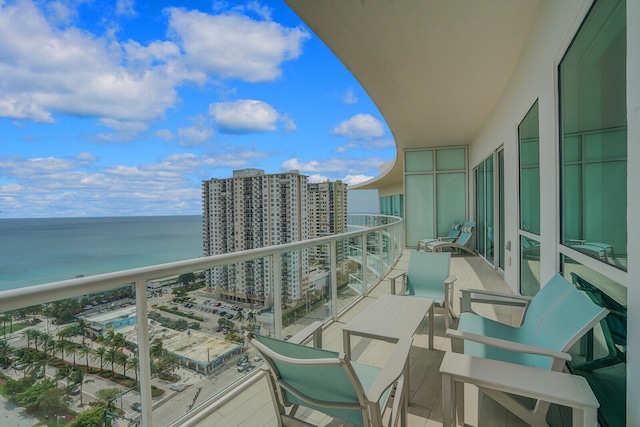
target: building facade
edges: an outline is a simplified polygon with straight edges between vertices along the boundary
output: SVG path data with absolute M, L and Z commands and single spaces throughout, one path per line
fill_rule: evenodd
M 279 174 L 265 174 L 263 170 L 255 169 L 233 171 L 233 178 L 207 180 L 203 182 L 203 255 L 216 255 L 309 239 L 308 210 L 308 177 L 295 171 Z M 251 261 L 214 269 L 207 273 L 207 285 L 215 289 L 219 297 L 247 303 L 266 304 L 271 296 L 272 267 L 270 259 L 257 259 Z M 283 303 L 288 304 L 301 298 L 302 292 L 308 287 L 309 265 L 306 250 L 282 254 L 281 274 Z

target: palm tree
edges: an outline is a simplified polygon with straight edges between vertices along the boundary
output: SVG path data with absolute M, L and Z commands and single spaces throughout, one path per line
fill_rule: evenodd
M 7 332 L 6 328 L 6 324 L 9 320 L 9 316 L 10 315 L 2 313 L 4 314 L 0 314 L 0 322 L 2 322 L 3 326 L 3 335 L 5 339 L 6 337 Z
M 63 340 L 58 340 L 60 341 L 55 342 L 54 348 L 56 353 L 57 353 L 61 355 L 62 362 L 65 362 L 65 351 L 66 351 L 68 347 L 67 342 Z
M 55 376 L 56 380 L 61 380 L 69 378 L 72 372 L 72 368 L 68 365 L 63 365 L 63 366 L 59 368 Z
M 139 360 L 136 356 L 129 358 L 128 362 L 127 363 L 129 369 L 134 371 L 136 385 L 138 381 L 138 376 Z
M 103 362 L 107 352 L 107 349 L 103 346 L 101 346 L 92 352 L 98 357 L 100 364 L 100 370 L 102 373 L 103 367 Z
M 78 349 L 79 351 L 77 344 L 71 341 L 64 341 L 67 345 L 65 349 L 67 353 L 67 355 L 73 356 L 73 365 L 75 368 L 76 364 L 76 356 L 78 353 Z
M 240 323 L 241 327 L 243 326 L 244 317 L 243 312 L 242 310 L 237 312 L 237 319 Z
M 27 340 L 27 348 L 31 349 L 30 345 L 32 340 L 36 339 L 36 334 L 40 334 L 37 330 L 33 329 L 26 329 L 21 332 L 21 333 Z
M 43 349 L 46 354 L 47 350 L 49 350 L 49 354 L 53 354 L 56 342 L 54 338 L 50 334 L 46 333 L 42 339 L 44 339 L 43 344 Z
M 127 364 L 129 357 L 126 353 L 122 352 L 123 353 L 119 353 L 116 359 L 116 364 L 121 367 L 123 368 L 123 377 L 126 377 L 126 372 Z
M 56 342 L 55 341 L 52 334 L 47 332 L 41 332 L 37 331 L 37 335 L 35 336 L 34 343 L 34 347 L 38 350 L 38 342 L 42 343 L 42 348 L 46 355 L 48 349 L 52 349 L 53 347 L 52 342 Z
M 0 365 L 8 365 L 9 359 L 9 357 L 13 354 L 14 350 L 14 348 L 5 340 L 0 340 Z
M 90 379 L 88 380 L 84 380 L 85 375 L 83 371 L 75 368 L 69 377 L 70 382 L 71 380 L 70 388 L 80 385 L 80 406 L 83 406 L 83 384 L 87 383 L 94 382 L 94 381 Z
M 89 356 L 92 352 L 91 348 L 87 346 L 82 346 L 78 348 L 78 355 L 81 357 L 85 357 L 86 359 L 86 366 L 88 369 L 89 365 Z
M 87 321 L 83 318 L 77 318 L 76 323 L 76 327 L 77 333 L 79 333 L 82 337 L 82 342 L 84 345 L 85 341 L 85 333 L 90 330 L 90 327 Z
M 150 356 L 153 358 L 157 358 L 161 357 L 164 349 L 163 348 L 163 343 L 161 339 L 157 338 L 152 341 L 150 348 Z
M 120 354 L 116 348 L 112 347 L 112 348 L 108 349 L 105 355 L 107 359 L 107 360 L 111 362 L 111 365 L 112 375 L 115 376 L 115 362 L 119 354 Z

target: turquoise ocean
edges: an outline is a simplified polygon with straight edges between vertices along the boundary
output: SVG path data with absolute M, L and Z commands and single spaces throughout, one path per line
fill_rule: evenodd
M 0 219 L 0 291 L 22 287 L 75 278 L 79 275 L 87 276 L 181 260 L 196 258 L 202 255 L 202 216 L 141 216 L 135 217 L 53 218 Z

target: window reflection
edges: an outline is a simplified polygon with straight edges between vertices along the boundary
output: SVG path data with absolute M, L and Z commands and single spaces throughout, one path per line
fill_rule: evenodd
M 561 105 L 562 217 L 561 243 L 570 248 L 626 271 L 627 267 L 627 225 L 626 221 L 627 175 L 626 90 L 626 23 L 625 2 L 610 1 L 596 4 L 561 62 L 559 70 Z

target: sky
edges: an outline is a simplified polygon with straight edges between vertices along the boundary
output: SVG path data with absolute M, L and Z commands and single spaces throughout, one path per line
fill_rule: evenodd
M 201 180 L 231 177 L 233 169 L 256 168 L 272 174 L 297 169 L 312 182 L 340 179 L 351 186 L 377 176 L 379 166 L 395 157 L 395 145 L 386 123 L 359 83 L 313 32 L 281 1 L 256 1 L 72 0 L 51 1 L 0 0 L 0 181 L 0 218 L 155 215 L 201 215 Z M 351 211 L 376 212 L 377 194 L 371 191 L 349 191 Z

